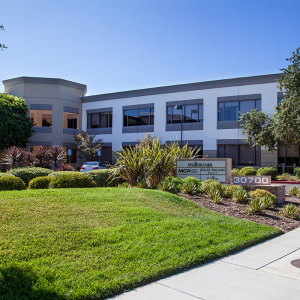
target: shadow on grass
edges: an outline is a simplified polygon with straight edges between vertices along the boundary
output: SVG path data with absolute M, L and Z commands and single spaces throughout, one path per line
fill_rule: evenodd
M 27 299 L 33 300 L 38 299 L 49 300 L 58 300 L 67 299 L 67 298 L 50 291 L 44 290 L 39 287 L 34 287 L 37 282 L 37 275 L 28 269 L 21 269 L 17 267 L 9 267 L 5 268 L 0 268 L 0 300 L 12 300 Z

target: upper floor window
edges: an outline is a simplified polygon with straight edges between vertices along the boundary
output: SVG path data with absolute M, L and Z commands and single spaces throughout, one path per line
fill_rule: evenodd
M 78 120 L 79 114 L 75 113 L 64 112 L 63 117 L 63 123 L 64 128 L 78 129 Z
M 218 121 L 223 121 L 228 122 L 233 121 L 237 121 L 239 120 L 239 116 L 244 113 L 250 112 L 255 109 L 259 110 L 260 112 L 261 108 L 261 100 L 257 99 L 255 100 L 250 100 L 234 101 L 222 102 L 218 102 Z
M 123 125 L 124 127 L 131 126 L 153 125 L 154 125 L 154 107 L 151 108 L 142 108 L 138 109 L 124 110 L 123 113 Z
M 284 99 L 284 97 L 278 97 L 278 106 Z
M 52 110 L 30 110 L 30 116 L 34 123 L 34 126 L 37 127 L 52 127 Z
M 112 112 L 110 111 L 111 112 L 107 112 L 93 113 L 87 114 L 87 129 L 100 128 L 108 128 L 112 127 Z
M 167 124 L 177 124 L 182 122 L 183 123 L 196 123 L 203 122 L 203 104 L 188 104 L 186 105 L 176 105 L 168 106 L 167 109 Z

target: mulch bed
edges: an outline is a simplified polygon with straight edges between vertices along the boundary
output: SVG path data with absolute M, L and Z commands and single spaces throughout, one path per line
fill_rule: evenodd
M 246 210 L 247 204 L 237 203 L 224 198 L 221 204 L 217 204 L 209 197 L 205 195 L 194 195 L 178 194 L 183 197 L 184 197 L 197 204 L 208 209 L 222 214 L 244 219 L 250 220 L 258 223 L 268 225 L 279 228 L 284 232 L 287 232 L 300 227 L 300 220 L 296 220 L 288 218 L 282 216 L 278 213 L 285 205 L 290 203 L 295 204 L 298 206 L 300 205 L 300 199 L 292 197 L 286 197 L 286 202 L 277 205 L 274 210 L 264 210 L 261 215 L 249 215 Z

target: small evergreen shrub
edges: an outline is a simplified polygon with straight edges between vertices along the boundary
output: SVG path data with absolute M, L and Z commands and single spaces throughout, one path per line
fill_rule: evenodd
M 256 175 L 257 171 L 252 167 L 245 167 L 240 170 L 241 175 L 246 176 Z
M 216 193 L 217 194 L 213 197 L 213 201 L 217 204 L 220 204 L 222 200 L 222 195 L 221 197 L 220 193 Z
M 278 204 L 277 203 L 277 197 L 273 194 L 272 193 L 262 189 L 256 189 L 255 191 L 251 192 L 250 191 L 250 196 L 252 199 L 257 198 L 270 197 L 272 200 L 274 205 Z
M 29 188 L 32 189 L 46 189 L 48 188 L 51 181 L 51 177 L 47 176 L 42 176 L 44 177 L 39 177 L 32 179 L 29 183 Z
M 236 202 L 242 202 L 240 203 L 247 202 L 248 198 L 248 195 L 246 191 L 244 190 L 240 190 L 238 189 L 233 192 L 232 200 Z
M 232 198 L 234 192 L 238 190 L 243 190 L 243 187 L 238 185 L 227 185 L 229 186 L 225 186 L 225 190 L 223 196 L 226 198 Z
M 263 167 L 257 170 L 257 175 L 260 176 L 271 176 L 271 178 L 272 180 L 276 180 L 277 175 L 278 177 L 278 172 L 276 167 L 271 167 L 272 166 L 268 167 Z
M 296 177 L 298 177 L 299 180 L 300 178 L 300 167 L 298 167 L 294 169 L 294 173 Z
M 63 174 L 73 174 L 76 172 L 72 171 L 57 171 L 52 173 L 51 173 L 48 175 L 49 177 L 54 178 Z
M 171 181 L 163 180 L 165 181 L 163 181 L 156 187 L 160 190 L 172 193 L 177 193 L 178 191 L 174 183 Z
M 292 175 L 288 173 L 284 173 L 282 174 L 278 176 L 277 175 L 277 180 L 284 181 L 291 181 L 292 179 Z
M 64 172 L 64 174 L 60 174 L 53 178 L 49 184 L 49 188 L 85 188 L 96 187 L 96 184 L 91 178 L 84 174 L 77 172 L 68 173 Z
M 280 214 L 284 216 L 285 217 L 291 218 L 294 219 L 299 219 L 299 209 L 296 205 L 292 204 L 287 204 L 280 212 Z
M 137 188 L 147 189 L 148 187 L 148 185 L 146 181 L 144 180 L 140 181 L 138 181 L 137 184 Z
M 299 190 L 297 187 L 292 187 L 289 192 L 290 197 L 291 196 L 295 196 L 294 197 L 298 195 L 300 191 Z
M 273 209 L 274 207 L 274 203 L 272 198 L 266 196 L 266 197 L 259 198 L 259 200 L 261 200 L 266 210 L 267 209 Z
M 224 189 L 221 183 L 220 182 L 213 179 L 208 179 L 202 183 L 202 190 L 204 194 L 208 194 L 209 193 L 211 189 L 217 189 L 220 193 L 222 196 L 224 192 Z
M 198 186 L 195 182 L 189 181 L 185 182 L 184 181 L 181 188 L 181 192 L 184 194 L 188 194 L 192 195 L 197 194 L 199 186 L 198 188 Z
M 254 198 L 256 199 L 251 199 L 248 204 L 247 209 L 248 213 L 251 214 L 261 214 L 265 208 L 263 201 L 260 199 L 258 199 Z
M 9 173 L 6 173 L 0 172 L 0 177 L 9 176 L 15 176 Z
M 25 184 L 19 177 L 11 176 L 0 176 L 0 191 L 15 190 L 22 190 L 26 189 L 26 185 Z
M 92 179 L 96 183 L 97 187 L 105 187 L 110 186 L 112 187 L 117 186 L 123 182 L 123 180 L 121 179 L 114 178 L 112 177 L 113 169 L 98 169 L 100 170 L 89 171 L 85 173 L 86 175 Z
M 231 173 L 232 175 L 232 177 L 237 176 L 241 176 L 241 173 L 239 169 L 237 168 L 233 168 Z
M 130 188 L 130 186 L 128 182 L 124 182 L 117 185 L 119 186 L 117 187 L 122 188 Z
M 53 171 L 49 169 L 37 167 L 25 167 L 23 168 L 19 168 L 10 170 L 7 174 L 11 174 L 22 179 L 24 183 L 25 183 L 27 187 L 29 183 L 33 178 L 39 177 L 46 176 L 52 173 L 53 173 Z
M 194 177 L 190 176 L 187 177 L 182 180 L 182 183 L 186 183 L 189 182 L 194 184 L 198 186 L 198 188 L 201 184 L 201 181 L 198 179 Z

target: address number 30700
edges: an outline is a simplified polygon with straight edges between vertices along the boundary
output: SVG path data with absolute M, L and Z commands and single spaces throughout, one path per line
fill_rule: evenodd
M 234 176 L 233 179 L 233 184 L 244 185 L 270 185 L 271 183 L 271 176 Z

